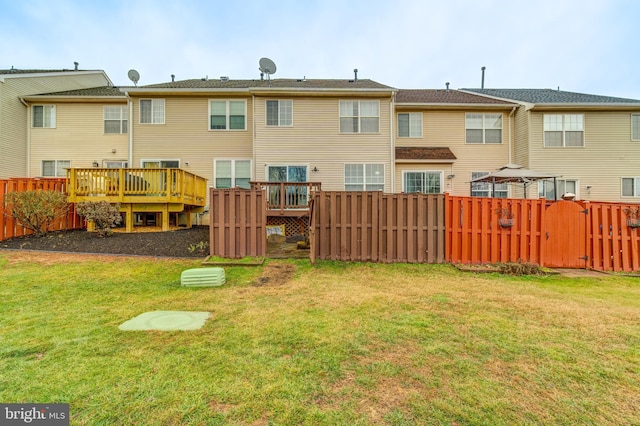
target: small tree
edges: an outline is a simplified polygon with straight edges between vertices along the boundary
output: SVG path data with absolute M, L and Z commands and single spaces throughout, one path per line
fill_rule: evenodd
M 14 219 L 22 226 L 34 232 L 35 236 L 41 236 L 50 231 L 56 219 L 64 217 L 68 212 L 69 207 L 66 195 L 62 192 L 47 190 L 31 190 L 19 192 L 16 191 L 7 193 L 5 199 L 4 214 Z
M 120 206 L 119 204 L 112 205 L 104 200 L 99 202 L 82 202 L 77 205 L 77 213 L 88 221 L 93 222 L 95 226 L 95 230 L 98 237 L 103 237 L 111 235 L 112 231 L 111 228 L 121 223 L 122 218 L 119 212 Z

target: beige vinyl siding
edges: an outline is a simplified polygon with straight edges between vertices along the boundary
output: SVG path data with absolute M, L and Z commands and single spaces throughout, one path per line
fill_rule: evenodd
M 579 198 L 588 200 L 611 201 L 630 201 L 621 197 L 621 177 L 640 176 L 640 144 L 631 141 L 630 128 L 630 111 L 615 112 L 597 111 L 570 111 L 571 114 L 584 113 L 584 147 L 544 148 L 543 121 L 544 112 L 531 112 L 530 168 L 535 170 L 549 172 L 561 175 L 563 179 L 579 179 Z M 547 112 L 555 114 L 568 113 L 564 111 Z M 592 186 L 588 191 L 585 186 Z
M 30 125 L 28 121 L 28 109 L 18 98 L 29 95 L 92 87 L 104 86 L 108 84 L 108 80 L 102 72 L 86 73 L 82 72 L 74 73 L 70 72 L 59 75 L 42 74 L 34 75 L 0 75 L 0 178 L 34 176 L 28 170 L 27 160 L 28 156 L 28 129 Z
M 265 126 L 265 99 L 278 99 L 257 97 L 255 101 L 255 165 L 256 180 L 265 180 L 266 165 L 308 165 L 308 180 L 321 182 L 324 190 L 344 190 L 344 164 L 383 164 L 385 171 L 385 191 L 391 191 L 391 157 L 390 98 L 379 98 L 380 108 L 379 133 L 339 134 L 339 101 L 363 99 L 346 96 L 342 98 L 326 97 L 293 97 L 293 127 L 281 127 Z M 315 167 L 319 170 L 316 172 L 310 171 Z M 281 99 L 292 99 L 289 95 Z
M 529 112 L 521 105 L 517 110 L 514 116 L 514 124 L 515 128 L 514 135 L 514 145 L 512 163 L 520 165 L 528 169 L 529 161 Z
M 140 167 L 142 159 L 179 159 L 181 168 L 208 179 L 208 186 L 213 186 L 213 177 L 214 158 L 231 159 L 253 159 L 252 136 L 253 121 L 251 117 L 252 106 L 251 98 L 239 98 L 221 97 L 220 100 L 243 99 L 247 101 L 247 130 L 209 130 L 209 101 L 216 98 L 203 96 L 201 97 L 165 97 L 165 115 L 164 124 L 139 124 L 139 98 L 133 98 L 133 117 L 131 125 L 133 131 L 134 145 L 132 167 Z
M 423 118 L 423 138 L 396 138 L 396 144 L 400 147 L 448 147 L 457 158 L 453 163 L 446 163 L 422 162 L 408 163 L 402 160 L 396 161 L 395 186 L 397 192 L 402 192 L 402 175 L 404 170 L 444 170 L 443 190 L 452 194 L 464 196 L 470 195 L 469 184 L 472 172 L 484 171 L 489 172 L 494 171 L 509 162 L 509 113 L 503 110 L 502 144 L 466 144 L 465 113 L 487 113 L 487 111 L 475 111 L 471 109 L 462 110 L 424 111 Z M 453 179 L 447 179 L 447 175 L 454 175 Z
M 92 167 L 92 163 L 96 161 L 101 165 L 104 160 L 121 160 L 126 161 L 128 156 L 128 134 L 104 134 L 103 103 L 57 103 L 56 108 L 56 128 L 31 128 L 31 160 L 29 168 L 30 176 L 41 176 L 42 160 L 71 160 L 71 167 Z M 109 105 L 119 105 L 110 103 Z M 115 154 L 111 151 L 115 149 Z

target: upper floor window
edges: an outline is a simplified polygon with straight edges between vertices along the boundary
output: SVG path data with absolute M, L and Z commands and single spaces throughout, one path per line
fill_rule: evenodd
M 292 100 L 266 100 L 266 126 L 280 126 L 284 127 L 288 126 L 292 126 L 292 117 L 293 111 L 292 104 Z
M 443 173 L 440 171 L 405 171 L 403 174 L 403 191 L 406 193 L 441 194 L 443 186 L 442 183 Z
M 209 130 L 246 130 L 246 100 L 240 100 L 234 101 L 232 100 L 217 100 L 209 102 L 209 115 L 210 117 Z
M 622 196 L 629 197 L 640 197 L 640 177 L 632 177 L 628 178 L 622 178 Z
M 384 190 L 384 164 L 345 164 L 344 172 L 345 180 L 345 191 L 380 191 Z
M 553 180 L 545 180 L 539 181 L 538 186 L 539 197 L 549 200 L 553 200 L 561 198 L 564 194 L 569 193 L 575 194 L 577 196 L 578 186 L 578 180 L 572 179 L 556 179 L 556 188 L 555 189 Z
M 128 129 L 128 123 L 127 110 L 126 106 L 104 106 L 103 116 L 104 118 L 104 134 L 120 134 L 127 133 Z
M 493 184 L 488 182 L 477 182 L 471 184 L 471 197 L 483 197 L 504 198 L 508 198 L 508 187 L 506 183 L 497 184 Z M 485 176 L 489 174 L 489 172 L 472 172 L 471 176 L 471 180 L 473 180 Z
M 640 141 L 640 114 L 631 114 L 631 132 L 632 136 L 631 139 L 635 141 Z
M 140 124 L 164 124 L 165 120 L 165 99 L 144 99 L 140 101 Z
M 544 114 L 544 147 L 580 147 L 584 146 L 584 118 L 583 114 Z
M 32 126 L 35 128 L 56 128 L 56 114 L 55 105 L 33 105 L 32 110 L 33 119 Z
M 70 169 L 70 160 L 42 160 L 42 176 L 49 177 L 66 177 L 66 169 Z
M 239 187 L 245 189 L 250 189 L 251 169 L 251 160 L 215 160 L 215 187 L 219 189 L 226 188 L 232 188 Z
M 470 113 L 466 113 L 465 117 L 466 143 L 471 144 L 498 144 L 502 143 L 502 113 L 494 114 Z
M 379 132 L 379 101 L 340 101 L 339 111 L 340 115 L 340 133 L 375 133 Z
M 422 137 L 422 113 L 399 113 L 398 116 L 398 137 L 405 137 L 418 138 Z

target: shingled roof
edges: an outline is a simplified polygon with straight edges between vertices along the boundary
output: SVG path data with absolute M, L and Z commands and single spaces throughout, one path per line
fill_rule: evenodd
M 91 97 L 106 96 L 120 96 L 124 97 L 125 95 L 120 89 L 119 87 L 107 86 L 90 88 L 47 93 L 36 95 L 39 96 L 74 96 L 72 97 L 80 96 L 78 97 L 85 96 Z
M 450 162 L 457 159 L 451 150 L 447 147 L 396 147 L 395 151 L 396 153 L 396 160 L 438 160 L 446 162 Z
M 275 88 L 298 89 L 357 89 L 396 90 L 391 87 L 376 82 L 368 79 L 347 80 L 329 79 L 271 79 L 270 81 L 266 79 L 245 80 L 223 79 L 191 79 L 172 82 L 140 86 L 141 89 L 151 89 L 155 88 L 166 89 L 235 89 L 266 88 L 271 87 Z
M 396 95 L 396 104 L 406 103 L 445 104 L 494 104 L 498 105 L 511 104 L 511 102 L 496 99 L 479 95 L 462 92 L 457 90 L 435 89 L 400 89 Z
M 518 101 L 536 104 L 627 104 L 640 103 L 639 100 L 587 94 L 549 89 L 460 89 L 467 91 L 498 98 Z
M 0 69 L 0 75 L 8 75 L 31 74 L 56 73 L 67 72 L 92 71 L 101 71 L 99 70 L 90 70 L 68 69 L 18 69 L 13 67 L 10 69 Z

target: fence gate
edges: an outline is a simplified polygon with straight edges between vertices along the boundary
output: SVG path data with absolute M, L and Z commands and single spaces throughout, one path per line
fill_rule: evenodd
M 543 232 L 544 249 L 542 265 L 547 267 L 570 268 L 586 268 L 587 264 L 586 226 L 587 222 L 587 211 L 580 203 L 569 201 L 557 201 L 546 209 Z

